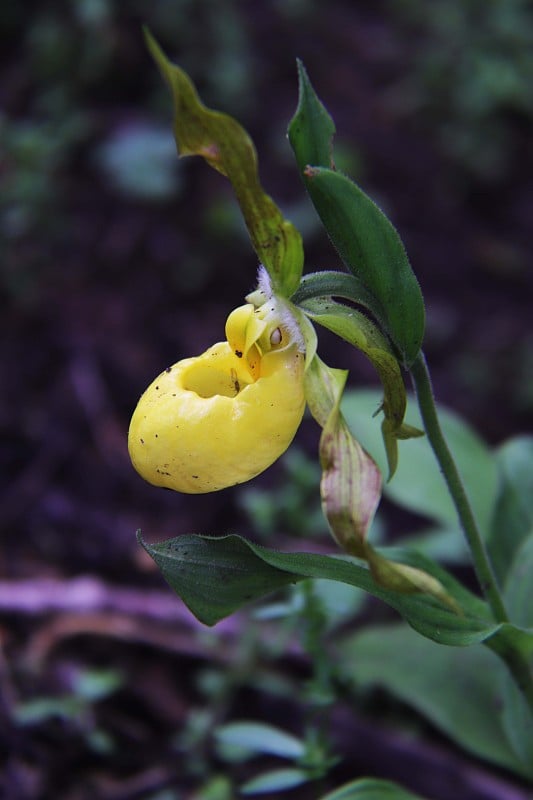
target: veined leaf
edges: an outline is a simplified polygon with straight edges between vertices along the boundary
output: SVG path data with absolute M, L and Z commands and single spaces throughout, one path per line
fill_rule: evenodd
M 245 605 L 289 584 L 308 578 L 324 578 L 359 587 L 395 608 L 412 627 L 424 636 L 441 644 L 465 646 L 485 641 L 508 626 L 492 622 L 488 607 L 435 563 L 414 553 L 396 550 L 379 550 L 382 554 L 433 575 L 465 612 L 462 617 L 425 594 L 405 595 L 377 586 L 369 570 L 355 560 L 307 553 L 281 553 L 262 547 L 235 535 L 218 538 L 190 535 L 182 536 L 157 544 L 146 544 L 139 535 L 139 540 L 158 565 L 168 583 L 200 621 L 211 626 Z
M 443 648 L 417 635 L 405 625 L 396 623 L 373 626 L 346 638 L 339 646 L 339 668 L 348 683 L 353 683 L 358 693 L 364 688 L 380 687 L 417 710 L 461 746 L 478 756 L 523 775 L 532 775 L 531 764 L 522 764 L 511 748 L 506 738 L 502 713 L 501 684 L 507 673 L 507 667 L 484 647 L 456 648 Z
M 423 437 L 410 440 L 401 446 L 406 457 L 400 459 L 394 479 L 384 487 L 385 494 L 393 501 L 415 513 L 423 515 L 456 532 L 457 537 L 462 537 L 457 520 L 457 513 L 427 438 Z M 486 445 L 466 422 L 444 407 L 439 406 L 438 413 L 445 436 L 464 483 L 468 497 L 481 530 L 486 535 L 491 521 L 498 481 L 494 456 Z M 348 423 L 356 436 L 382 469 L 386 469 L 386 462 L 381 443 L 381 432 L 379 421 L 371 418 L 381 403 L 381 393 L 377 390 L 346 390 L 343 397 L 342 409 Z M 423 425 L 414 397 L 408 393 L 406 419 L 408 424 L 418 428 Z

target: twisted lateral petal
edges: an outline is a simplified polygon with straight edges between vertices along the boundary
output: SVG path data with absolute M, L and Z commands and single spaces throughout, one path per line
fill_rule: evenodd
M 180 361 L 158 376 L 141 397 L 131 420 L 128 443 L 132 463 L 141 476 L 152 484 L 187 493 L 202 493 L 216 491 L 251 479 L 269 467 L 289 446 L 301 421 L 305 406 L 303 385 L 304 355 L 290 339 L 288 332 L 280 326 L 273 328 L 271 349 L 266 352 L 246 341 L 246 329 L 254 313 L 252 306 L 250 312 L 238 310 L 243 324 L 240 334 L 230 323 L 228 335 L 233 341 L 215 344 L 200 356 Z M 244 343 L 248 344 L 248 353 L 252 355 L 249 361 L 244 352 Z M 234 346 L 236 341 L 243 343 L 243 351 Z

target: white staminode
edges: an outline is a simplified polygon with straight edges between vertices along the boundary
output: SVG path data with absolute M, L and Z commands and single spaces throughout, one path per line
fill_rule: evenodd
M 305 341 L 300 328 L 295 318 L 288 307 L 284 305 L 280 307 L 280 314 L 283 327 L 288 331 L 290 338 L 297 346 L 299 352 L 305 353 Z
M 275 325 L 280 323 L 289 335 L 290 342 L 295 343 L 300 352 L 305 353 L 305 341 L 299 326 L 291 310 L 290 302 L 274 294 L 269 274 L 263 265 L 259 265 L 257 280 L 258 289 L 246 296 L 247 302 L 252 303 L 265 321 L 270 318 Z M 268 304 L 269 308 L 264 307 Z
M 268 301 L 272 296 L 272 288 L 270 278 L 268 273 L 266 269 L 263 265 L 260 265 L 258 271 L 257 279 L 258 289 L 265 297 Z

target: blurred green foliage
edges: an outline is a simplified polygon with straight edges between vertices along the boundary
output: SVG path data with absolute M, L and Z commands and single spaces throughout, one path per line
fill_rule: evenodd
M 60 191 L 59 174 L 69 158 L 71 150 L 86 134 L 86 121 L 82 114 L 72 114 L 63 119 L 25 119 L 21 120 L 9 119 L 5 116 L 0 117 L 0 134 L 3 143 L 4 169 L 0 207 L 2 232 L 9 237 L 17 237 L 33 229 L 53 214 Z
M 146 23 L 170 54 L 196 79 L 204 100 L 242 118 L 246 126 L 264 100 L 258 87 L 265 78 L 256 53 L 248 9 L 236 0 L 131 0 L 65 0 L 56 4 L 35 3 L 30 11 L 20 4 L 3 4 L 0 13 L 0 35 L 7 66 L 3 76 L 0 127 L 3 155 L 0 206 L 0 286 L 12 299 L 26 298 L 43 281 L 52 260 L 44 247 L 29 247 L 22 257 L 13 253 L 20 243 L 40 236 L 63 243 L 69 232 L 80 170 L 85 179 L 119 192 L 132 203 L 174 202 L 179 191 L 179 174 L 168 136 L 163 135 L 155 119 L 168 124 L 170 111 L 167 92 L 149 59 L 142 40 L 141 26 Z M 377 10 L 400 48 L 398 57 L 409 56 L 402 84 L 392 87 L 389 97 L 423 125 L 465 176 L 501 179 L 520 144 L 520 135 L 533 117 L 533 9 L 528 0 L 438 0 L 430 5 L 418 0 L 388 0 L 389 17 Z M 220 245 L 241 252 L 243 239 L 225 192 L 206 192 L 194 234 L 199 242 L 198 262 L 174 277 L 180 291 L 183 272 L 195 275 L 188 293 L 200 292 L 216 269 L 203 254 L 214 235 Z M 320 8 L 316 0 L 275 2 L 262 12 L 281 30 L 293 26 L 295 43 L 313 36 Z M 311 243 L 317 231 L 316 218 L 308 205 L 293 199 L 287 211 Z M 359 150 L 340 146 L 339 167 L 359 176 L 365 163 Z M 284 138 L 276 133 L 283 121 L 273 119 L 277 145 L 272 138 L 274 129 L 265 131 L 272 152 Z M 286 169 L 293 170 L 292 156 L 285 144 Z M 185 247 L 179 264 L 187 262 L 189 248 Z
M 124 682 L 124 676 L 117 670 L 80 668 L 73 671 L 70 677 L 70 691 L 56 696 L 48 696 L 40 695 L 19 703 L 14 709 L 14 721 L 18 727 L 40 726 L 52 719 L 60 720 L 70 726 L 73 732 L 83 737 L 91 750 L 102 755 L 111 753 L 114 749 L 114 741 L 106 731 L 97 726 L 94 711 L 95 704 L 105 700 L 119 690 Z
M 533 116 L 533 6 L 529 0 L 436 0 L 430 4 L 423 0 L 390 0 L 390 8 L 402 24 L 406 25 L 412 37 L 410 49 L 410 66 L 401 90 L 403 101 L 409 108 L 424 114 L 424 124 L 433 126 L 441 146 L 466 172 L 485 179 L 498 179 L 503 177 L 513 154 L 517 121 L 530 126 Z
M 51 238 L 63 238 L 68 229 L 66 213 L 64 209 L 64 174 L 73 151 L 87 134 L 86 118 L 80 109 L 62 117 L 12 119 L 0 113 L 0 136 L 3 146 L 2 182 L 0 196 L 0 290 L 4 290 L 11 299 L 21 303 L 29 301 L 52 265 L 48 264 L 46 248 L 36 246 L 31 237 L 45 233 Z M 30 243 L 23 257 L 19 256 L 18 245 L 26 240 Z
M 0 286 L 11 299 L 21 303 L 36 295 L 52 264 L 46 248 L 68 240 L 80 171 L 83 179 L 108 186 L 132 202 L 157 202 L 174 200 L 179 190 L 179 169 L 169 121 L 170 108 L 166 91 L 147 54 L 140 29 L 145 22 L 199 79 L 206 98 L 212 97 L 220 107 L 251 108 L 254 78 L 244 20 L 236 2 L 228 0 L 223 9 L 213 0 L 134 0 L 126 5 L 118 0 L 68 0 L 55 4 L 38 4 L 27 14 L 19 4 L 4 4 L 0 13 L 0 37 L 8 65 L 2 87 L 3 110 L 0 116 L 0 139 L 2 143 L 2 190 L 0 198 Z M 206 205 L 204 226 L 208 232 L 211 218 Z M 159 112 L 166 129 L 152 121 Z M 46 239 L 46 246 L 34 247 L 36 239 Z M 135 119 L 127 108 L 135 103 Z M 21 257 L 19 245 L 29 243 Z M 232 235 L 226 224 L 223 235 Z
M 178 165 L 174 140 L 169 127 L 142 122 L 133 122 L 122 126 L 113 131 L 96 151 L 96 160 L 99 167 L 104 171 L 112 185 L 127 196 L 150 200 L 166 200 L 174 196 L 179 186 Z
M 275 788 L 279 791 L 324 777 L 338 761 L 330 740 L 329 715 L 337 698 L 335 682 L 338 666 L 330 654 L 327 639 L 333 628 L 358 612 L 362 604 L 362 594 L 351 587 L 344 591 L 330 593 L 325 581 L 305 581 L 284 591 L 266 605 L 253 610 L 241 632 L 240 641 L 230 670 L 216 664 L 197 671 L 195 681 L 199 702 L 190 708 L 186 723 L 174 740 L 174 749 L 185 756 L 186 771 L 193 778 L 202 782 L 194 797 L 203 800 L 211 797 L 211 786 L 229 791 L 232 787 L 235 793 L 258 794 Z M 296 699 L 305 709 L 301 736 L 295 736 L 288 721 L 284 728 L 262 719 L 228 717 L 228 709 L 243 690 L 255 691 L 268 698 L 273 705 L 291 703 Z M 309 657 L 310 673 L 303 681 L 279 667 L 296 642 Z M 206 647 L 215 649 L 220 646 L 216 634 L 201 632 Z M 272 757 L 286 760 L 289 765 L 280 767 L 271 761 Z M 256 760 L 252 767 L 243 771 L 240 765 Z M 221 763 L 224 774 L 219 773 Z
M 291 447 L 281 460 L 284 475 L 279 485 L 268 489 L 251 486 L 243 487 L 238 499 L 239 503 L 248 516 L 255 532 L 260 537 L 266 539 L 281 531 L 290 535 L 305 539 L 326 532 L 327 526 L 321 510 L 319 489 L 320 479 L 320 468 L 318 463 L 296 447 Z
M 99 165 L 116 189 L 144 202 L 175 197 L 177 163 L 170 135 L 141 119 L 158 115 L 168 123 L 170 113 L 167 93 L 142 45 L 141 24 L 145 23 L 201 84 L 204 99 L 235 114 L 251 115 L 256 105 L 257 70 L 242 3 L 232 0 L 138 0 L 68 0 L 55 4 L 0 3 L 0 34 L 9 64 L 4 80 L 8 101 L 0 118 L 2 151 L 0 209 L 0 285 L 13 297 L 26 296 L 29 284 L 42 280 L 42 265 L 48 254 L 37 243 L 31 256 L 17 257 L 9 246 L 42 234 L 66 237 L 70 219 L 69 173 L 80 154 L 89 156 L 83 167 Z M 411 61 L 401 97 L 414 110 L 463 172 L 482 178 L 500 178 L 509 164 L 516 138 L 516 123 L 529 125 L 533 116 L 533 8 L 530 0 L 390 0 L 391 7 L 412 38 Z M 175 747 L 184 757 L 189 775 L 206 782 L 197 800 L 228 800 L 235 795 L 229 779 L 218 774 L 221 754 L 213 754 L 213 729 L 227 719 L 231 702 L 244 689 L 256 689 L 270 698 L 317 708 L 332 703 L 336 674 L 327 673 L 328 634 L 360 613 L 364 596 L 351 587 L 320 580 L 289 589 L 252 615 L 231 670 L 217 663 L 197 674 L 198 707 L 190 709 L 188 723 Z M 248 488 L 241 493 L 242 504 L 258 536 L 269 537 L 280 532 L 301 537 L 314 537 L 326 531 L 319 500 L 319 467 L 301 451 L 292 448 L 285 458 L 283 480 L 271 490 Z M 110 753 L 115 743 L 94 721 L 95 705 L 121 689 L 122 678 L 111 671 L 81 672 L 65 694 L 40 696 L 20 703 L 16 709 L 17 725 L 37 727 L 50 718 L 62 719 L 84 737 L 92 752 Z M 240 237 L 238 215 L 224 195 L 214 192 L 205 200 L 203 231 L 221 244 Z M 276 660 L 286 656 L 290 644 L 297 636 L 307 654 L 324 656 L 314 660 L 316 671 L 307 681 L 293 680 Z M 521 379 L 509 394 L 509 402 L 532 407 L 532 349 L 528 340 L 520 351 Z M 461 562 L 465 551 L 455 531 L 444 529 L 425 537 L 428 552 Z M 271 7 L 292 26 L 319 5 L 318 0 L 276 0 Z M 176 285 L 183 291 L 186 274 L 201 288 L 212 266 L 200 251 L 190 269 L 176 270 Z M 364 167 L 362 154 L 350 144 L 338 159 L 340 168 L 358 176 Z M 316 220 L 303 203 L 289 214 L 307 236 L 316 231 Z M 357 674 L 350 690 L 360 697 L 367 689 Z M 141 118 L 122 126 L 132 104 Z M 363 638 L 357 642 L 356 664 L 364 659 Z M 178 797 L 171 790 L 157 794 L 158 800 Z M 377 640 L 381 646 L 388 641 L 380 630 Z M 315 720 L 306 723 L 312 739 Z M 212 638 L 213 654 L 221 643 Z M 269 640 L 268 624 L 275 625 Z

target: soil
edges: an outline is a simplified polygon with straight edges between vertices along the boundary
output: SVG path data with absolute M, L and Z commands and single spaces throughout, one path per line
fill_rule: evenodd
M 296 56 L 303 60 L 316 89 L 336 121 L 339 142 L 365 190 L 385 207 L 403 238 L 426 299 L 428 327 L 425 349 L 439 400 L 466 417 L 492 446 L 529 429 L 532 421 L 531 320 L 533 178 L 528 121 L 519 115 L 505 115 L 509 137 L 505 177 L 478 176 L 442 148 L 438 121 L 402 102 L 403 79 L 410 74 L 416 35 L 395 17 L 386 2 L 286 3 L 257 3 L 199 4 L 182 19 L 191 34 L 177 39 L 163 24 L 165 4 L 139 1 L 126 10 L 110 3 L 111 14 L 92 32 L 68 4 L 27 3 L 24 12 L 2 20 L 4 62 L 0 98 L 6 121 L 43 123 L 52 88 L 71 86 L 70 101 L 84 112 L 86 128 L 55 165 L 45 157 L 35 174 L 49 176 L 42 203 L 29 192 L 30 222 L 18 229 L 3 207 L 0 424 L 2 481 L 0 573 L 0 750 L 4 764 L 0 793 L 11 800 L 230 797 L 198 793 L 205 776 L 228 772 L 236 783 L 259 771 L 258 763 L 226 767 L 201 727 L 246 716 L 300 731 L 306 712 L 298 698 L 275 701 L 253 677 L 298 683 L 310 677 L 309 659 L 296 642 L 276 657 L 271 639 L 277 629 L 255 625 L 251 644 L 247 614 L 235 615 L 208 634 L 172 594 L 134 537 L 140 527 L 151 542 L 188 532 L 251 534 L 236 488 L 208 497 L 180 496 L 145 485 L 131 468 L 126 447 L 128 421 L 140 393 L 162 368 L 221 339 L 226 315 L 254 285 L 256 258 L 233 215 L 231 195 L 222 177 L 195 158 L 180 164 L 179 188 L 157 201 L 119 190 L 99 166 L 94 154 L 116 131 L 138 122 L 170 126 L 171 103 L 145 48 L 138 25 L 145 21 L 165 48 L 193 74 L 206 101 L 238 116 L 256 142 L 264 186 L 282 207 L 302 220 L 308 268 L 336 268 L 340 263 L 312 216 L 283 134 L 297 102 Z M 341 783 L 368 774 L 396 780 L 431 800 L 525 800 L 528 790 L 517 779 L 469 756 L 391 699 L 381 696 L 335 703 L 330 724 L 340 762 L 319 787 L 292 790 L 292 798 L 317 797 Z M 91 50 L 84 38 L 101 36 L 112 57 L 88 78 L 44 71 L 33 55 L 43 17 L 71 20 L 85 55 Z M 335 366 L 349 366 L 353 386 L 377 382 L 365 360 L 324 336 L 321 352 Z M 26 725 L 17 720 L 17 709 L 32 699 L 78 697 L 78 713 L 62 709 Z M 216 58 L 235 51 L 245 66 L 239 89 L 217 99 Z M 114 670 L 119 676 L 117 688 L 93 702 L 80 701 L 80 681 L 88 670 Z M 318 429 L 306 421 L 297 441 L 311 455 L 317 449 Z M 24 164 L 10 151 L 0 174 L 7 182 L 22 176 Z M 277 464 L 257 485 L 277 486 L 284 476 Z M 220 43 L 226 14 L 236 43 Z M 291 549 L 292 539 L 281 531 L 272 545 Z M 326 538 L 312 546 L 334 550 Z

